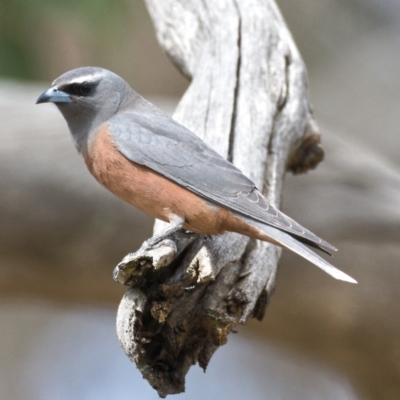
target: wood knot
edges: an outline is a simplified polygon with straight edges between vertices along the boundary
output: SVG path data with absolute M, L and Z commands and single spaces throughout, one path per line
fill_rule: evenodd
M 324 150 L 321 144 L 319 129 L 317 124 L 313 117 L 310 117 L 307 123 L 304 136 L 300 145 L 289 159 L 287 170 L 291 171 L 294 174 L 304 173 L 311 169 L 315 169 L 320 162 L 324 160 Z

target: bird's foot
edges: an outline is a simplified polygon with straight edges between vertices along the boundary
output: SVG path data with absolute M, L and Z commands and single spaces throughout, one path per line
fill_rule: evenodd
M 142 245 L 141 249 L 148 250 L 162 246 L 164 241 L 174 239 L 175 236 L 183 237 L 188 238 L 194 237 L 197 235 L 195 233 L 190 231 L 184 230 L 179 227 L 173 227 L 165 230 L 161 232 L 146 240 Z

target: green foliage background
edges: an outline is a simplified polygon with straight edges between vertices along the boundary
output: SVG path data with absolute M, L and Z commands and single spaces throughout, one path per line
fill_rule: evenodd
M 186 82 L 173 67 L 158 46 L 150 19 L 143 1 L 139 0 L 72 0 L 68 1 L 56 0 L 0 0 L 0 77 L 7 78 L 51 81 L 67 70 L 85 65 L 101 66 L 115 71 L 131 82 L 138 91 L 179 95 L 186 86 Z

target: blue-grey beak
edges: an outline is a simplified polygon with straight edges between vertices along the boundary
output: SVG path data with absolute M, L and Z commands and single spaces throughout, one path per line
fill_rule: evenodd
M 57 87 L 52 87 L 50 88 L 40 95 L 36 102 L 36 104 L 44 103 L 48 102 L 59 103 L 71 103 L 72 101 L 69 94 L 65 92 L 58 90 Z

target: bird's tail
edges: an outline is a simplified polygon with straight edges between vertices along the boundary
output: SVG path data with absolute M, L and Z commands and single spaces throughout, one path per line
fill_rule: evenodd
M 282 247 L 290 250 L 304 258 L 317 266 L 328 274 L 337 279 L 340 280 L 352 283 L 358 283 L 353 278 L 338 269 L 329 263 L 296 238 L 285 232 L 274 227 L 262 223 L 236 213 L 236 217 L 259 231 L 258 239 L 266 241 L 272 242 Z

